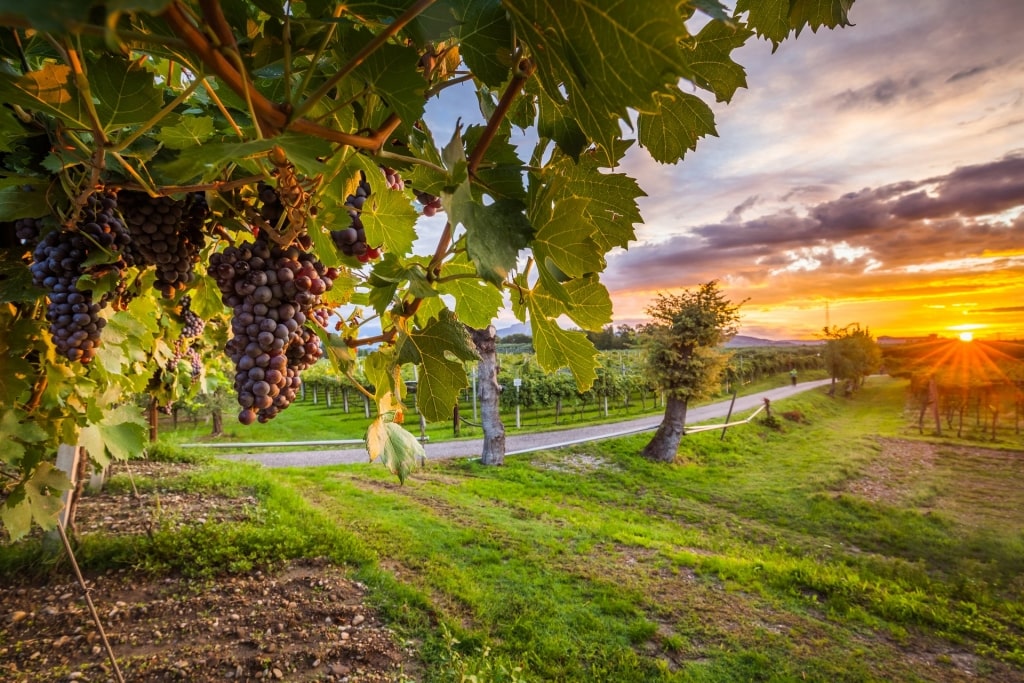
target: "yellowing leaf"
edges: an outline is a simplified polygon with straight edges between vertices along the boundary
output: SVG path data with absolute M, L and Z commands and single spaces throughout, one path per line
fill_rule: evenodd
M 414 467 L 425 460 L 425 453 L 422 446 L 415 437 L 400 425 L 379 416 L 371 424 L 367 433 L 366 444 L 371 462 L 379 459 L 402 483 Z

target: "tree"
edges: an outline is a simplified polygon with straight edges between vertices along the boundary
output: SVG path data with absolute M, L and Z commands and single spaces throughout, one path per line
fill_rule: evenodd
M 720 290 L 717 281 L 710 281 L 693 290 L 687 290 L 680 294 L 659 294 L 657 301 L 646 310 L 654 320 L 644 328 L 643 334 L 648 351 L 646 369 L 649 376 L 666 397 L 665 416 L 654 436 L 641 452 L 644 456 L 655 461 L 670 462 L 674 460 L 684 430 L 688 401 L 707 396 L 717 388 L 728 358 L 717 349 L 736 333 L 740 306 L 730 302 Z
M 231 318 L 225 352 L 234 364 L 240 421 L 269 420 L 293 400 L 301 372 L 325 353 L 344 371 L 362 347 L 374 347 L 363 365 L 378 410 L 367 436 L 367 450 L 403 475 L 423 450 L 401 427 L 406 397 L 399 366 L 418 365 L 417 409 L 429 420 L 447 420 L 467 380 L 463 362 L 477 357 L 466 327 L 486 330 L 510 292 L 516 316 L 530 323 L 539 363 L 548 373 L 567 366 L 582 391 L 596 378 L 596 353 L 583 332 L 563 330 L 556 322 L 564 315 L 584 330 L 597 330 L 611 321 L 611 300 L 600 278 L 607 252 L 633 241 L 641 187 L 616 169 L 630 144 L 622 131 L 632 127 L 638 144 L 660 163 L 677 163 L 703 136 L 716 134 L 712 112 L 691 85 L 727 102 L 745 82 L 744 71 L 729 55 L 755 35 L 776 43 L 803 29 L 847 25 L 850 2 L 794 4 L 740 0 L 733 11 L 715 0 L 616 4 L 422 0 L 359 3 L 180 0 L 129 0 L 117 3 L 25 3 L 0 9 L 0 223 L 0 423 L 7 438 L 0 451 L 4 523 L 16 538 L 33 523 L 54 524 L 54 490 L 69 483 L 51 465 L 59 443 L 82 444 L 99 464 L 141 450 L 145 423 L 118 397 L 142 392 L 188 326 L 180 312 L 182 295 L 191 293 L 193 313 L 207 320 Z M 432 128 L 424 116 L 427 101 L 445 101 L 460 83 L 474 89 L 482 123 L 460 124 L 478 114 L 453 110 L 450 123 Z M 513 127 L 531 131 L 532 148 L 521 152 L 511 139 Z M 329 316 L 343 305 L 351 308 L 329 328 Z M 697 10 L 705 16 L 695 34 L 689 21 Z M 421 254 L 421 234 L 437 237 Z
M 861 330 L 859 323 L 854 323 L 842 328 L 836 326 L 823 328 L 823 333 L 826 340 L 825 353 L 825 365 L 832 378 L 829 395 L 834 397 L 837 380 L 844 380 L 847 394 L 852 393 L 861 387 L 867 376 L 879 370 L 882 358 L 881 351 L 867 327 Z

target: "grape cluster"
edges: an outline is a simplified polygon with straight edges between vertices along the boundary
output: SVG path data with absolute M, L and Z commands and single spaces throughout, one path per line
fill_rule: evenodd
M 259 212 L 262 219 L 272 226 L 278 226 L 285 211 L 285 206 L 281 200 L 278 192 L 275 188 L 263 181 L 259 181 L 257 188 L 257 192 L 261 204 Z
M 42 227 L 42 220 L 35 218 L 23 218 L 15 221 L 14 224 L 15 235 L 20 244 L 33 249 L 38 242 Z
M 204 239 L 202 227 L 209 213 L 204 194 L 192 193 L 183 202 L 166 196 L 153 197 L 143 192 L 123 190 L 117 195 L 121 211 L 132 237 L 133 247 L 141 265 L 156 265 L 156 286 L 166 298 L 171 298 L 194 280 L 193 266 L 203 245 Z
M 188 353 L 190 364 L 191 381 L 194 383 L 200 379 L 203 367 L 200 353 L 196 346 L 192 345 L 189 349 Z
M 380 168 L 385 177 L 386 184 L 389 189 L 401 191 L 405 189 L 405 183 L 397 170 L 384 166 L 380 166 Z
M 440 198 L 425 192 L 413 190 L 417 200 L 423 207 L 423 214 L 430 217 L 443 210 Z
M 315 332 L 304 324 L 311 319 L 323 325 L 327 312 L 320 307 L 320 296 L 331 288 L 339 272 L 324 267 L 315 257 L 294 247 L 284 249 L 258 238 L 255 242 L 229 247 L 222 253 L 212 255 L 209 272 L 215 277 L 224 303 L 232 308 L 232 337 L 225 350 L 236 366 L 234 385 L 242 408 L 238 419 L 244 424 L 269 421 L 293 401 L 300 384 L 299 373 L 322 357 L 322 348 Z
M 191 310 L 191 298 L 188 294 L 182 298 L 181 305 L 182 326 L 181 338 L 195 338 L 201 335 L 205 327 L 205 321 Z
M 58 351 L 72 361 L 90 362 L 94 356 L 106 320 L 98 316 L 108 301 L 108 296 L 95 301 L 92 290 L 79 289 L 78 282 L 85 269 L 85 262 L 102 251 L 118 259 L 107 266 L 122 270 L 131 259 L 129 247 L 130 239 L 128 232 L 116 213 L 117 201 L 113 194 L 105 193 L 90 196 L 75 230 L 60 229 L 50 232 L 39 241 L 33 253 L 32 276 L 35 284 L 47 289 L 49 302 L 46 315 L 52 340 Z
M 362 174 L 359 184 L 354 194 L 350 195 L 346 198 L 345 205 L 351 221 L 350 226 L 344 229 L 331 231 L 331 236 L 337 248 L 347 256 L 355 256 L 360 262 L 365 263 L 380 256 L 379 250 L 367 244 L 365 231 L 361 218 L 361 212 L 366 201 L 372 192 L 370 184 L 366 180 L 365 174 Z
M 172 357 L 168 361 L 166 367 L 168 372 L 175 372 L 181 360 L 188 354 L 193 364 L 193 374 L 195 379 L 195 355 L 199 352 L 191 345 L 186 353 L 186 346 L 187 340 L 199 337 L 205 328 L 205 321 L 191 310 L 191 299 L 190 295 L 185 295 L 181 302 L 181 311 L 182 329 L 179 337 L 175 340 Z

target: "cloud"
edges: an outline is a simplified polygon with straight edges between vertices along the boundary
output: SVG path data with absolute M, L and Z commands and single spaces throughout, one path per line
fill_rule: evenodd
M 960 270 L 972 273 L 1019 268 L 1024 264 L 1024 155 L 1011 154 L 990 163 L 961 166 L 947 174 L 918 181 L 902 181 L 875 188 L 866 188 L 824 202 L 742 220 L 741 207 L 755 205 L 752 197 L 733 209 L 723 221 L 696 226 L 668 239 L 636 246 L 610 256 L 606 279 L 613 292 L 669 289 L 725 277 L 748 284 L 774 282 L 781 286 L 780 275 L 786 274 L 788 288 L 804 273 L 812 273 L 818 283 L 831 282 L 842 289 L 855 279 L 881 283 L 884 277 L 934 279 L 939 271 L 945 278 Z M 1022 213 L 1012 221 L 996 215 L 1018 207 Z

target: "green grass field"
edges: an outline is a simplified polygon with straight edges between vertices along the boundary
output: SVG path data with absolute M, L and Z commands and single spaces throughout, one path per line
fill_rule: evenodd
M 775 404 L 777 414 L 790 413 L 778 429 L 756 422 L 729 431 L 723 441 L 717 431 L 687 436 L 675 465 L 650 464 L 637 456 L 643 436 L 509 458 L 505 467 L 487 468 L 468 460 L 431 463 L 400 486 L 382 467 L 369 465 L 268 471 L 236 464 L 216 464 L 179 482 L 160 481 L 162 487 L 255 492 L 263 507 L 259 523 L 195 529 L 128 546 L 95 540 L 83 545 L 81 558 L 89 567 L 128 563 L 155 571 L 235 571 L 292 556 L 324 556 L 349 564 L 402 637 L 418 642 L 428 681 L 608 681 L 612 682 L 869 681 L 1024 681 L 1024 439 L 1008 432 L 1000 443 L 933 441 L 919 437 L 912 414 L 904 413 L 904 382 L 874 377 L 855 398 L 833 400 L 816 391 Z

